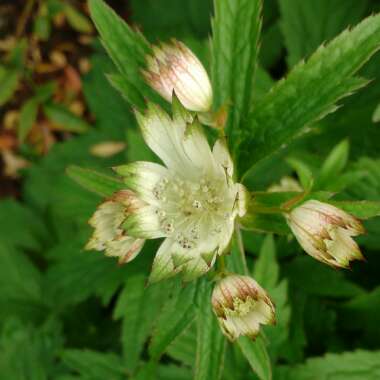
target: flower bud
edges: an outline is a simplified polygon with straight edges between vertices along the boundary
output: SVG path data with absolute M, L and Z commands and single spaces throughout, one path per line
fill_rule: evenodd
M 112 197 L 101 204 L 96 211 L 90 220 L 89 223 L 95 230 L 90 240 L 87 244 L 85 248 L 89 250 L 96 250 L 100 251 L 105 250 L 106 256 L 119 257 L 119 263 L 122 264 L 130 261 L 134 259 L 140 251 L 144 243 L 144 239 L 138 239 L 128 236 L 127 232 L 121 227 L 128 216 L 141 207 L 142 203 L 131 190 L 123 190 L 115 193 Z
M 182 43 L 176 40 L 172 40 L 172 43 L 153 47 L 153 55 L 147 57 L 147 70 L 142 72 L 149 85 L 159 93 L 162 97 L 171 103 L 173 90 L 184 107 L 192 111 L 202 112 L 206 112 L 210 110 L 212 103 L 212 91 L 211 84 L 206 71 L 196 56 Z
M 241 335 L 247 336 L 253 339 L 258 335 L 260 329 L 260 325 L 269 324 L 275 324 L 275 311 L 274 306 L 270 299 L 264 290 L 257 282 L 248 276 L 234 275 L 229 275 L 221 280 L 216 286 L 213 291 L 212 298 L 212 306 L 223 332 L 230 340 L 234 340 Z
M 286 217 L 288 224 L 302 248 L 310 255 L 316 259 L 331 266 L 336 267 L 348 268 L 350 261 L 364 259 L 358 246 L 351 237 L 363 234 L 365 231 L 363 226 L 359 220 L 334 206 L 314 200 L 309 200 L 291 211 Z

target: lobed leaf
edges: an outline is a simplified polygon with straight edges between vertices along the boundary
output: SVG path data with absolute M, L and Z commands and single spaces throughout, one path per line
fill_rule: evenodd
M 240 141 L 239 169 L 241 173 L 246 173 L 255 163 L 279 150 L 303 132 L 314 123 L 337 109 L 337 102 L 367 84 L 366 80 L 353 76 L 359 69 L 380 47 L 380 14 L 367 18 L 351 30 L 346 30 L 328 44 L 319 48 L 306 63 L 301 62 L 291 71 L 287 78 L 279 81 L 263 99 L 257 103 L 255 108 L 248 117 L 249 126 L 242 135 Z
M 216 318 L 212 310 L 210 301 L 211 297 L 211 289 L 210 285 L 203 282 L 199 293 L 199 302 L 200 304 L 198 312 L 197 329 L 198 333 L 197 338 L 197 347 L 194 380 L 207 380 L 211 379 L 216 380 L 220 379 L 223 371 L 224 357 L 225 354 L 226 340 L 222 334 Z
M 281 366 L 276 373 L 276 379 L 281 380 L 311 380 L 315 379 L 322 380 L 334 379 L 355 380 L 374 380 L 378 379 L 380 372 L 380 351 L 371 351 L 358 350 L 353 352 L 347 352 L 339 354 L 328 354 L 323 357 L 317 358 L 312 358 L 308 360 L 303 364 L 291 367 Z
M 133 30 L 102 0 L 90 0 L 89 4 L 91 16 L 100 35 L 103 44 L 109 55 L 124 78 L 123 82 L 112 80 L 118 90 L 122 90 L 123 95 L 130 101 L 137 101 L 132 105 L 141 106 L 141 98 L 146 98 L 155 100 L 159 99 L 148 86 L 145 82 L 140 72 L 145 67 L 145 57 L 150 51 L 150 46 L 141 33 Z
M 125 370 L 122 359 L 114 353 L 107 353 L 94 351 L 86 349 L 82 350 L 78 349 L 65 349 L 61 354 L 62 359 L 65 364 L 74 371 L 78 373 L 82 376 L 96 380 L 108 379 L 109 380 L 119 380 L 123 379 Z
M 192 283 L 183 288 L 177 282 L 177 284 L 171 297 L 165 305 L 159 317 L 155 327 L 155 332 L 150 343 L 149 352 L 152 358 L 157 358 L 165 352 L 169 344 L 188 327 L 195 317 L 195 313 L 194 300 L 197 287 L 196 283 Z
M 215 14 L 212 26 L 213 31 L 212 46 L 212 80 L 214 96 L 214 109 L 227 105 L 231 107 L 226 129 L 233 145 L 236 136 L 243 127 L 244 117 L 251 109 L 254 90 L 255 71 L 257 66 L 258 44 L 262 24 L 261 20 L 262 0 L 215 0 Z
M 237 341 L 237 343 L 246 359 L 247 359 L 253 371 L 256 373 L 260 380 L 272 380 L 272 372 L 270 360 L 263 337 L 259 335 L 254 342 L 247 337 L 240 337 Z

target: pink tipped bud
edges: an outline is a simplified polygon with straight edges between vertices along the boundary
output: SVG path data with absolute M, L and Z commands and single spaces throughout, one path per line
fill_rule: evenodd
M 275 324 L 275 310 L 273 304 L 263 288 L 254 280 L 248 276 L 234 275 L 229 275 L 221 280 L 214 289 L 212 296 L 212 302 L 213 308 L 223 332 L 229 339 L 234 340 L 242 335 L 247 336 L 253 339 L 258 335 L 261 325 L 270 324 Z
M 122 225 L 129 214 L 133 213 L 137 209 L 143 206 L 142 202 L 136 197 L 136 194 L 129 190 L 122 190 L 115 193 L 112 197 L 101 204 L 90 219 L 89 224 L 94 228 L 94 232 L 90 240 L 86 245 L 86 249 L 91 250 L 96 250 L 100 251 L 104 250 L 107 256 L 119 257 L 119 262 L 122 264 L 130 261 L 134 259 L 140 251 L 144 243 L 144 239 L 136 239 L 127 235 L 127 233 L 122 227 Z
M 334 206 L 314 200 L 309 200 L 291 211 L 286 217 L 288 224 L 302 248 L 310 255 L 320 261 L 332 266 L 337 267 L 348 268 L 350 261 L 364 259 L 357 244 L 351 237 L 363 234 L 365 231 L 363 226 L 359 220 Z
M 142 72 L 149 85 L 168 101 L 171 102 L 173 93 L 174 92 L 184 107 L 192 111 L 202 112 L 206 112 L 210 110 L 212 103 L 212 90 L 210 81 L 207 73 L 203 66 L 196 56 L 181 42 L 174 40 L 171 43 L 153 47 L 153 55 L 147 57 L 147 70 Z

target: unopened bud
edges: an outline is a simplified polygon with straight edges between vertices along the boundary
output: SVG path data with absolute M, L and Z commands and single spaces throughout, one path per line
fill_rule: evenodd
M 214 289 L 212 296 L 212 302 L 213 308 L 223 332 L 229 339 L 234 340 L 242 335 L 247 336 L 253 339 L 258 335 L 261 325 L 270 324 L 275 324 L 275 311 L 274 306 L 264 289 L 254 280 L 248 276 L 236 275 L 229 275 L 221 280 Z
M 134 259 L 140 251 L 144 243 L 144 239 L 137 239 L 129 236 L 122 226 L 127 217 L 137 209 L 143 206 L 141 202 L 132 191 L 127 190 L 123 190 L 116 193 L 108 200 L 102 203 L 95 212 L 89 222 L 94 229 L 93 235 L 85 248 L 89 250 L 96 250 L 100 251 L 104 250 L 107 256 L 119 257 L 119 263 L 125 263 Z
M 364 228 L 360 221 L 354 217 L 340 209 L 334 206 L 314 200 L 309 200 L 291 211 L 286 217 L 288 224 L 302 248 L 310 255 L 320 261 L 332 266 L 337 267 L 348 268 L 350 261 L 364 259 L 357 244 L 351 237 L 359 235 L 365 232 Z
M 149 85 L 159 93 L 162 97 L 171 103 L 173 91 L 184 107 L 191 111 L 206 112 L 210 110 L 212 103 L 212 90 L 210 81 L 207 73 L 200 61 L 184 44 L 174 39 L 171 44 L 163 44 L 159 47 L 157 46 L 153 47 L 153 55 L 147 57 L 147 70 L 143 71 L 144 76 Z

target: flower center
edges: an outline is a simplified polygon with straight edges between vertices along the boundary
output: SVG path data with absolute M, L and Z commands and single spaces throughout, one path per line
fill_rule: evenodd
M 216 179 L 211 179 L 202 177 L 199 182 L 194 182 L 177 178 L 161 178 L 153 188 L 153 194 L 158 202 L 158 206 L 156 212 L 159 218 L 161 228 L 164 233 L 175 238 L 179 245 L 185 249 L 190 249 L 194 248 L 200 238 L 200 229 L 207 227 L 207 232 L 213 234 L 219 234 L 222 230 L 223 223 L 231 217 L 232 208 L 228 199 L 228 189 L 224 181 Z
M 235 298 L 233 301 L 233 309 L 226 308 L 225 311 L 226 316 L 233 317 L 242 317 L 250 313 L 257 305 L 257 301 L 252 298 L 252 297 L 248 296 L 245 301 L 239 298 Z

